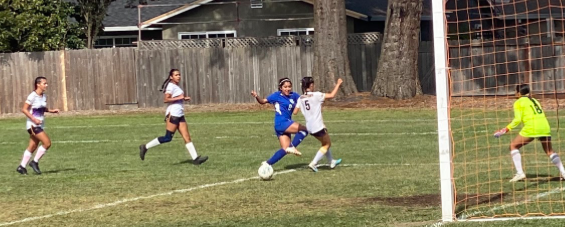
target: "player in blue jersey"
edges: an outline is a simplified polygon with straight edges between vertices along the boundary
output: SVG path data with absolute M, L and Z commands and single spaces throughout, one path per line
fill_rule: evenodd
M 285 77 L 279 80 L 279 84 L 278 85 L 279 91 L 273 93 L 266 98 L 262 98 L 254 91 L 251 92 L 252 96 L 256 99 L 259 104 L 265 104 L 269 103 L 273 105 L 275 109 L 274 126 L 275 132 L 279 140 L 281 148 L 268 160 L 261 165 L 272 165 L 279 161 L 288 153 L 300 156 L 302 155 L 296 148 L 308 134 L 306 127 L 292 120 L 292 114 L 295 107 L 300 96 L 299 94 L 292 91 L 292 83 L 290 79 Z M 295 136 L 291 144 L 291 134 L 295 134 Z

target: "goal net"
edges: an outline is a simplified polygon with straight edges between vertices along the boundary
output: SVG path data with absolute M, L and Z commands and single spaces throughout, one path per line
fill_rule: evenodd
M 565 157 L 562 139 L 563 130 L 559 130 L 559 103 L 565 92 L 564 12 L 565 0 L 442 0 L 433 2 L 433 18 L 438 104 L 438 126 L 442 188 L 442 209 L 444 221 L 555 217 L 565 215 L 564 189 L 558 168 L 545 153 L 539 141 L 535 140 L 520 149 L 522 167 L 527 179 L 516 182 L 509 182 L 515 175 L 516 171 L 510 149 L 510 144 L 520 131 L 521 125 L 497 139 L 493 136 L 494 132 L 507 126 L 514 117 L 513 104 L 516 100 L 516 85 L 529 84 L 532 96 L 540 102 L 551 128 L 551 139 L 554 151 Z

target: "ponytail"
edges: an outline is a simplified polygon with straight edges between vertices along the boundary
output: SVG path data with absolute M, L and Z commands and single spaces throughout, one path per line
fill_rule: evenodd
M 312 77 L 304 77 L 301 81 L 301 85 L 302 91 L 305 95 L 307 91 L 307 90 L 314 81 Z
M 529 86 L 526 84 L 521 84 L 516 86 L 516 91 L 518 94 L 519 92 L 521 96 L 527 96 L 531 101 L 534 105 L 536 110 L 541 109 L 537 103 L 531 96 Z
M 171 69 L 167 78 L 163 83 L 160 90 L 158 90 L 164 93 L 166 92 L 166 89 L 171 80 L 171 77 L 175 71 L 180 71 L 177 69 Z

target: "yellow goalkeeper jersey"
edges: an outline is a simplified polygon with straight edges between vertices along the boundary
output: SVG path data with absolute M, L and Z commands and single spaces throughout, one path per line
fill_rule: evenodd
M 523 96 L 514 102 L 514 118 L 512 122 L 506 127 L 511 130 L 516 127 L 521 123 L 525 124 L 519 134 L 524 137 L 534 138 L 541 137 L 546 137 L 551 136 L 551 133 L 549 123 L 542 108 L 540 104 L 536 99 Z

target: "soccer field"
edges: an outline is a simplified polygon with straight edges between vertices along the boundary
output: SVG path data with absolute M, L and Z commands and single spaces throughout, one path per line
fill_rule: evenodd
M 333 141 L 332 150 L 334 157 L 343 159 L 342 165 L 333 170 L 323 167 L 315 174 L 305 167 L 312 159 L 320 145 L 316 139 L 310 136 L 298 147 L 304 156 L 298 157 L 289 155 L 273 166 L 277 174 L 272 181 L 262 181 L 257 178 L 257 168 L 278 149 L 279 145 L 273 131 L 272 111 L 215 113 L 192 113 L 188 110 L 187 119 L 194 144 L 199 154 L 207 155 L 211 158 L 201 166 L 192 165 L 179 134 L 175 134 L 173 141 L 150 150 L 144 162 L 140 160 L 138 146 L 164 134 L 165 130 L 162 114 L 136 114 L 84 116 L 47 116 L 46 130 L 54 144 L 39 164 L 44 174 L 37 175 L 28 167 L 29 175 L 23 176 L 15 172 L 28 141 L 24 118 L 0 119 L 2 156 L 0 164 L 0 226 L 423 226 L 436 224 L 441 218 L 438 155 L 435 110 L 343 110 L 329 109 L 324 112 L 324 118 Z M 511 161 L 507 155 L 507 144 L 514 134 L 510 133 L 497 142 L 477 141 L 489 145 L 490 150 L 476 151 L 478 161 L 473 161 L 469 154 L 464 161 L 456 155 L 455 174 L 460 193 L 477 195 L 504 192 L 504 199 L 487 203 L 468 204 L 469 214 L 481 215 L 477 211 L 488 212 L 507 203 L 509 198 L 525 197 L 532 200 L 513 207 L 520 212 L 551 212 L 547 209 L 563 209 L 562 192 L 534 199 L 530 198 L 544 190 L 555 190 L 562 182 L 541 181 L 511 184 L 506 181 L 512 177 Z M 449 224 L 455 226 L 503 226 L 530 225 L 561 226 L 561 220 L 530 220 L 526 221 Z M 524 162 L 542 163 L 540 173 L 557 175 L 547 159 L 535 145 L 524 149 Z M 455 136 L 483 129 L 472 129 L 454 120 L 453 125 Z M 489 153 L 498 157 L 487 165 L 483 156 Z M 554 204 L 550 208 L 537 201 L 553 200 Z M 504 176 L 493 176 L 502 167 Z M 478 174 L 485 168 L 490 168 L 487 174 Z M 498 182 L 492 179 L 500 179 L 499 188 L 492 188 Z M 303 123 L 303 118 L 298 114 L 296 120 Z M 522 190 L 526 186 L 533 189 Z

